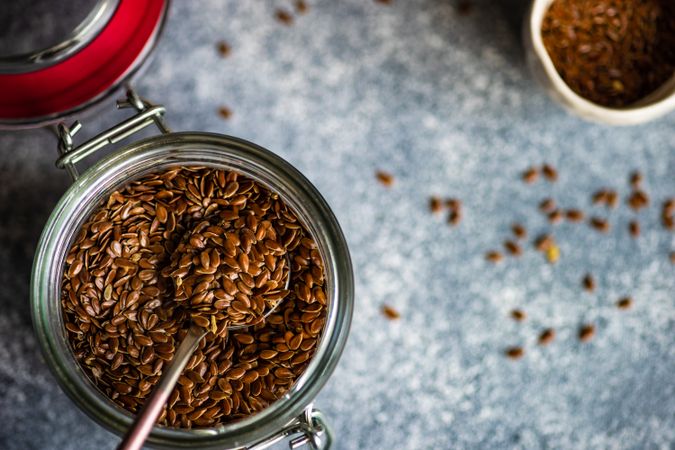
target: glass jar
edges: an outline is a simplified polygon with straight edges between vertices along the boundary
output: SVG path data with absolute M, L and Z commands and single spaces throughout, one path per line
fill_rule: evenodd
M 110 400 L 94 385 L 79 366 L 68 343 L 61 307 L 61 285 L 66 255 L 83 223 L 104 198 L 127 183 L 144 175 L 177 166 L 205 166 L 236 171 L 253 179 L 280 195 L 295 212 L 314 238 L 324 261 L 328 305 L 327 320 L 315 354 L 306 370 L 286 394 L 264 410 L 242 420 L 211 429 L 185 430 L 155 426 L 147 442 L 156 447 L 217 449 L 230 448 L 264 448 L 288 436 L 297 435 L 291 442 L 292 449 L 305 443 L 314 448 L 329 448 L 332 441 L 332 435 L 321 413 L 312 407 L 312 402 L 335 368 L 347 339 L 353 307 L 353 275 L 346 242 L 334 215 L 315 187 L 291 165 L 266 149 L 236 138 L 212 133 L 170 133 L 162 121 L 164 107 L 147 104 L 130 91 L 125 105 L 138 109 L 134 116 L 88 142 L 74 148 L 72 141 L 73 131 L 60 125 L 61 153 L 57 166 L 67 169 L 75 181 L 58 203 L 47 222 L 37 249 L 32 275 L 31 300 L 34 327 L 47 362 L 66 394 L 88 415 L 111 432 L 122 435 L 132 422 L 132 415 Z M 155 123 L 163 133 L 128 145 L 95 164 L 79 176 L 75 166 L 78 161 L 105 145 Z

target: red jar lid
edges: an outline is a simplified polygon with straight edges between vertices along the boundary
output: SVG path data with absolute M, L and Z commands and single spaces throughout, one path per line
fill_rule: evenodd
M 45 125 L 62 119 L 108 97 L 136 71 L 152 50 L 163 25 L 169 0 L 120 0 L 108 22 L 94 38 L 75 53 L 48 66 L 30 72 L 0 74 L 0 127 L 24 127 Z

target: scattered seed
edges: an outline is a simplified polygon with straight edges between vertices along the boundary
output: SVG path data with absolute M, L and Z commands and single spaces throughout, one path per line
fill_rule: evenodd
M 501 261 L 503 257 L 501 253 L 497 251 L 488 251 L 485 256 L 488 261 L 493 263 L 497 263 Z
M 630 185 L 633 189 L 639 189 L 643 179 L 642 173 L 636 170 L 631 173 L 629 181 Z
M 629 231 L 630 235 L 634 238 L 638 237 L 640 234 L 640 225 L 638 221 L 634 220 L 633 220 L 629 222 Z
M 555 242 L 552 236 L 547 234 L 545 234 L 537 237 L 534 242 L 535 248 L 539 251 L 545 252 L 553 246 Z
M 585 290 L 589 292 L 593 292 L 595 289 L 596 284 L 595 283 L 594 277 L 589 273 L 588 273 L 583 277 L 582 281 L 582 285 Z
M 305 14 L 309 11 L 309 7 L 305 0 L 296 0 L 295 3 L 295 9 L 297 13 L 301 14 Z
M 521 358 L 524 354 L 524 349 L 521 347 L 511 347 L 506 349 L 505 354 L 508 358 L 513 359 L 517 359 Z
M 529 184 L 531 184 L 535 182 L 538 178 L 538 172 L 534 167 L 530 167 L 523 172 L 522 177 L 523 181 Z
M 582 211 L 578 209 L 570 209 L 566 210 L 565 215 L 566 219 L 571 222 L 579 222 L 583 220 L 585 216 L 583 212 L 584 211 Z
M 546 179 L 550 182 L 556 182 L 558 178 L 558 174 L 556 169 L 552 166 L 548 164 L 544 164 L 542 167 L 542 173 Z
M 442 204 L 441 199 L 435 196 L 431 196 L 429 203 L 429 207 L 432 213 L 438 213 L 442 211 Z
M 579 330 L 578 336 L 580 341 L 584 342 L 588 342 L 589 341 L 594 337 L 595 333 L 595 326 L 591 324 L 586 324 L 588 325 L 583 325 Z
M 227 42 L 223 41 L 219 41 L 216 46 L 217 50 L 220 55 L 220 56 L 224 58 L 229 56 L 231 52 L 231 48 L 229 44 Z
M 523 311 L 519 309 L 513 309 L 510 314 L 513 319 L 520 322 L 520 321 L 524 321 L 526 318 L 526 313 Z
M 634 190 L 628 199 L 627 202 L 631 209 L 638 211 L 643 208 L 647 207 L 649 204 L 649 198 L 647 194 L 643 191 L 639 190 Z
M 526 229 L 522 225 L 518 223 L 514 223 L 511 228 L 512 231 L 514 235 L 517 239 L 523 239 L 527 237 L 527 233 Z
M 563 218 L 563 213 L 561 210 L 557 209 L 555 210 L 550 212 L 547 217 L 549 222 L 553 224 L 556 224 L 561 222 Z
M 447 208 L 451 211 L 460 211 L 462 207 L 462 203 L 460 199 L 454 198 L 449 198 L 445 200 L 445 204 Z
M 543 330 L 540 334 L 538 338 L 538 341 L 539 345 L 545 346 L 550 344 L 555 338 L 555 330 L 551 328 L 548 328 Z
M 289 26 L 293 24 L 294 20 L 293 21 L 293 16 L 287 11 L 283 9 L 277 9 L 275 13 L 275 18 L 281 23 L 287 26 Z
M 462 215 L 461 217 L 461 213 L 459 210 L 450 211 L 450 212 L 448 216 L 448 223 L 453 226 L 457 226 L 461 221 Z
M 597 217 L 592 217 L 589 223 L 591 227 L 603 233 L 607 233 L 610 229 L 610 225 L 608 221 L 604 219 Z
M 675 251 L 671 251 L 673 252 L 670 252 L 669 257 L 671 264 L 675 264 Z
M 540 210 L 545 213 L 550 213 L 556 210 L 556 204 L 554 200 L 550 198 L 546 198 L 540 202 L 539 207 Z
M 509 240 L 508 240 L 503 243 L 504 247 L 507 251 L 507 252 L 513 256 L 518 256 L 522 255 L 522 248 L 516 242 Z
M 629 297 L 626 297 L 619 299 L 616 304 L 619 309 L 628 309 L 632 306 L 633 300 Z
M 377 171 L 376 173 L 376 177 L 379 182 L 386 187 L 391 187 L 394 183 L 394 177 L 390 173 L 382 171 Z
M 391 320 L 396 320 L 401 318 L 400 314 L 397 310 L 392 307 L 388 305 L 383 305 L 382 307 L 382 311 L 386 318 L 387 318 Z
M 233 114 L 231 110 L 227 107 L 226 106 L 222 106 L 218 109 L 218 113 L 221 118 L 226 119 L 226 120 L 231 118 Z

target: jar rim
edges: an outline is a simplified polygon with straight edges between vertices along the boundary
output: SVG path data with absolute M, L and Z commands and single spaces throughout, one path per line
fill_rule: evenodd
M 352 317 L 354 292 L 352 266 L 344 236 L 329 206 L 309 180 L 290 164 L 270 151 L 241 139 L 213 133 L 188 132 L 160 135 L 130 144 L 93 165 L 67 190 L 49 217 L 36 250 L 31 281 L 31 308 L 34 326 L 41 349 L 50 369 L 65 392 L 86 414 L 109 430 L 122 434 L 132 422 L 131 414 L 117 406 L 95 387 L 79 366 L 66 340 L 61 307 L 60 288 L 66 254 L 81 225 L 103 198 L 113 190 L 142 175 L 178 165 L 193 166 L 204 165 L 238 171 L 257 180 L 282 196 L 307 227 L 317 243 L 325 265 L 329 304 L 326 323 L 316 351 L 305 371 L 283 397 L 261 411 L 244 419 L 212 429 L 183 430 L 156 426 L 148 439 L 149 444 L 170 447 L 189 447 L 197 443 L 203 448 L 244 445 L 273 434 L 295 418 L 311 403 L 334 370 L 345 345 Z

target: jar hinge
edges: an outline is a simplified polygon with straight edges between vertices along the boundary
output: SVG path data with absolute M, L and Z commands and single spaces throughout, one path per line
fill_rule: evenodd
M 78 146 L 73 146 L 73 138 L 82 127 L 80 122 L 76 121 L 70 127 L 63 123 L 58 124 L 56 132 L 59 140 L 58 148 L 60 156 L 56 162 L 56 166 L 66 170 L 74 181 L 80 176 L 75 164 L 79 161 L 107 145 L 116 143 L 151 125 L 156 125 L 160 132 L 165 134 L 170 132 L 164 121 L 165 108 L 160 105 L 154 105 L 138 96 L 131 88 L 127 86 L 126 98 L 117 101 L 117 109 L 134 108 L 138 113 Z
M 312 450 L 327 450 L 331 448 L 333 441 L 333 432 L 326 422 L 324 414 L 320 410 L 314 409 L 311 403 L 301 415 L 292 421 L 276 434 L 247 448 L 247 450 L 263 450 L 285 439 L 290 437 L 289 448 L 293 450 L 306 446 Z

